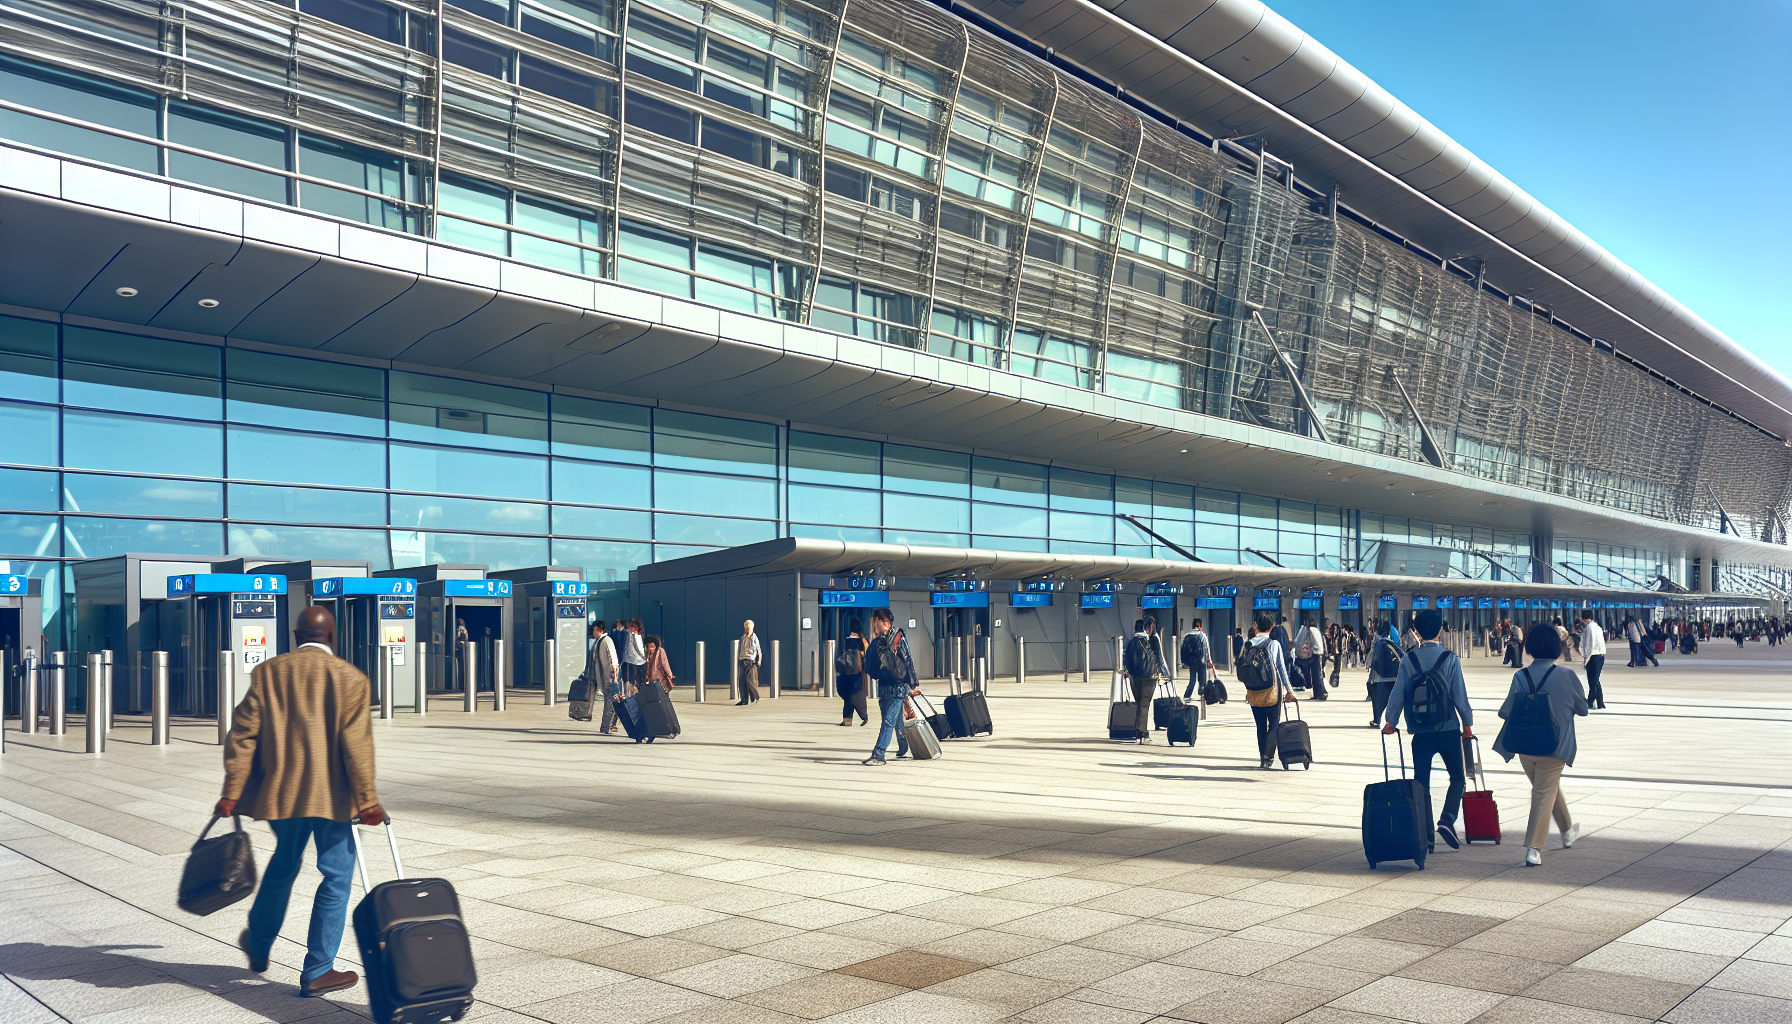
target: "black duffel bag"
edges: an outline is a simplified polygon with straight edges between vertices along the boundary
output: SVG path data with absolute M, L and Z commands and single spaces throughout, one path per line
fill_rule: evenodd
M 238 902 L 252 894 L 258 881 L 250 837 L 243 828 L 240 816 L 233 816 L 234 830 L 210 839 L 205 837 L 220 818 L 214 814 L 192 848 L 185 863 L 179 887 L 177 902 L 181 909 L 200 916 L 208 915 Z

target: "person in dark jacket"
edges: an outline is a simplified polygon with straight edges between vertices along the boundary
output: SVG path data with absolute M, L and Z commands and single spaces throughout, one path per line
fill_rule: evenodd
M 1203 620 L 1198 617 L 1193 619 L 1191 631 L 1184 636 L 1179 653 L 1179 659 L 1188 671 L 1188 682 L 1184 694 L 1184 701 L 1192 699 L 1200 693 L 1208 672 L 1213 671 L 1213 666 L 1210 641 L 1203 628 Z
M 872 754 L 861 763 L 879 767 L 886 763 L 885 754 L 893 736 L 898 745 L 898 757 L 908 756 L 909 745 L 903 730 L 903 709 L 911 693 L 918 692 L 912 661 L 894 631 L 891 613 L 886 607 L 873 610 L 871 622 L 871 641 L 865 664 L 866 685 L 876 685 L 880 710 L 880 730 Z
M 1574 718 L 1590 713 L 1580 679 L 1571 669 L 1555 664 L 1561 653 L 1559 639 L 1553 628 L 1539 623 L 1526 637 L 1526 651 L 1534 661 L 1515 675 L 1499 714 L 1501 720 L 1508 720 L 1518 697 L 1534 689 L 1547 695 L 1556 747 L 1547 755 L 1520 754 L 1507 747 L 1507 728 L 1503 727 L 1492 748 L 1509 762 L 1516 753 L 1533 786 L 1525 858 L 1526 866 L 1540 866 L 1552 816 L 1561 832 L 1563 849 L 1571 847 L 1580 835 L 1580 826 L 1573 821 L 1559 786 L 1563 769 L 1573 764 L 1577 751 Z
M 836 691 L 842 700 L 843 726 L 851 726 L 855 710 L 863 725 L 868 723 L 865 688 L 864 655 L 869 645 L 863 634 L 864 628 L 862 622 L 856 618 L 850 621 L 847 638 L 841 641 L 837 657 L 846 660 L 853 660 L 850 656 L 856 653 L 860 671 L 852 673 L 836 672 Z
M 1387 706 L 1384 733 L 1396 734 L 1403 711 L 1407 713 L 1414 777 L 1428 790 L 1432 758 L 1441 758 L 1449 777 L 1449 785 L 1435 831 L 1452 850 L 1461 846 L 1454 827 L 1466 786 L 1462 739 L 1473 736 L 1473 715 L 1460 662 L 1437 640 L 1442 626 L 1442 612 L 1424 609 L 1415 616 L 1415 625 L 1422 643 L 1402 660 Z M 1415 721 L 1408 708 L 1420 680 L 1433 671 L 1449 694 L 1448 706 L 1424 720 Z
M 1136 704 L 1135 733 L 1139 744 L 1151 743 L 1151 713 L 1155 691 L 1161 679 L 1169 675 L 1158 634 L 1156 619 L 1150 615 L 1135 621 L 1135 632 L 1126 647 L 1142 646 L 1145 656 L 1141 661 L 1149 668 L 1145 675 L 1134 675 L 1126 670 Z

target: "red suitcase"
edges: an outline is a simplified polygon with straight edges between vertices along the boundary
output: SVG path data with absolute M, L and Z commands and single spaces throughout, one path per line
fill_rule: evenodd
M 1466 774 L 1471 781 L 1478 775 L 1483 789 L 1476 791 L 1465 792 L 1463 799 L 1463 836 L 1466 842 L 1490 841 L 1497 845 L 1501 843 L 1502 835 L 1498 809 L 1493 794 L 1487 787 L 1483 765 L 1479 754 L 1478 737 L 1470 737 L 1463 741 Z

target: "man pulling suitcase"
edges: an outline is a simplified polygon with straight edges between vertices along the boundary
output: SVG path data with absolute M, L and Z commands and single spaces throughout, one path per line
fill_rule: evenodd
M 1450 848 L 1459 848 L 1460 842 L 1455 826 L 1466 783 L 1463 755 L 1463 738 L 1473 738 L 1471 709 L 1459 660 L 1437 641 L 1443 619 L 1440 611 L 1429 609 L 1417 612 L 1414 622 L 1422 642 L 1401 662 L 1387 706 L 1384 734 L 1395 734 L 1403 713 L 1411 736 L 1414 776 L 1420 788 L 1428 790 L 1431 759 L 1441 758 L 1449 774 L 1449 788 L 1436 825 L 1436 833 Z

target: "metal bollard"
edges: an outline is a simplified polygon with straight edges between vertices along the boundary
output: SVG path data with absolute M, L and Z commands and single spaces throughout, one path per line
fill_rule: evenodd
M 769 697 L 775 699 L 780 696 L 780 657 L 781 641 L 773 639 L 770 645 L 770 664 Z
M 394 693 L 394 679 L 395 671 L 391 646 L 382 646 L 377 648 L 379 655 L 376 684 L 378 688 L 379 720 L 388 721 L 393 717 Z
M 695 701 L 701 703 L 706 702 L 706 642 L 698 640 L 695 644 L 694 671 Z
M 475 641 L 462 641 L 461 646 L 461 672 L 464 690 L 463 701 L 463 712 L 475 714 L 477 702 L 477 646 Z
M 22 661 L 20 701 L 21 718 L 20 731 L 25 734 L 35 734 L 38 730 L 38 717 L 40 712 L 39 689 L 41 682 L 36 658 L 28 654 Z
M 1026 641 L 1024 637 L 1017 637 L 1016 669 L 1015 680 L 1017 684 L 1024 684 L 1026 673 Z
M 216 694 L 218 738 L 219 745 L 226 745 L 229 736 L 235 702 L 235 690 L 234 685 L 235 665 L 234 652 L 228 650 L 218 651 L 219 659 L 217 669 L 217 690 Z
M 492 660 L 491 674 L 493 679 L 494 711 L 502 711 L 506 710 L 506 685 L 510 667 L 505 659 L 505 641 L 498 639 L 491 640 Z
M 810 665 L 809 679 L 819 695 L 824 689 L 821 676 L 820 651 L 812 650 L 809 657 Z
M 427 714 L 427 687 L 428 683 L 427 660 L 430 645 L 427 641 L 417 640 L 414 660 L 412 664 L 412 672 L 415 684 L 414 711 L 419 717 Z
M 557 698 L 557 640 L 550 638 L 543 640 L 543 706 L 554 706 Z
M 103 708 L 104 692 L 103 664 L 101 655 L 96 652 L 88 656 L 86 670 L 85 702 L 86 710 L 85 719 L 86 753 L 98 755 L 105 752 L 105 717 Z
M 47 694 L 50 735 L 59 736 L 66 734 L 67 693 L 67 678 L 68 672 L 67 651 L 55 651 L 50 654 L 51 662 L 48 667 Z
M 731 703 L 738 703 L 741 698 L 740 685 L 740 663 L 741 641 L 737 639 L 731 642 L 731 653 L 729 666 L 730 692 L 729 699 Z
M 1092 649 L 1090 637 L 1086 635 L 1083 640 L 1082 675 L 1084 684 L 1088 684 L 1092 681 L 1091 668 L 1091 655 Z
M 151 655 L 152 694 L 151 711 L 151 745 L 166 746 L 169 742 L 169 653 L 164 651 L 154 651 Z
M 824 642 L 822 656 L 824 664 L 822 670 L 821 676 L 823 683 L 822 695 L 827 698 L 834 697 L 837 687 L 837 677 L 836 660 L 839 642 L 831 639 Z
M 109 733 L 114 728 L 113 673 L 114 661 L 113 650 L 103 650 L 99 652 L 100 660 L 102 725 L 104 732 Z

